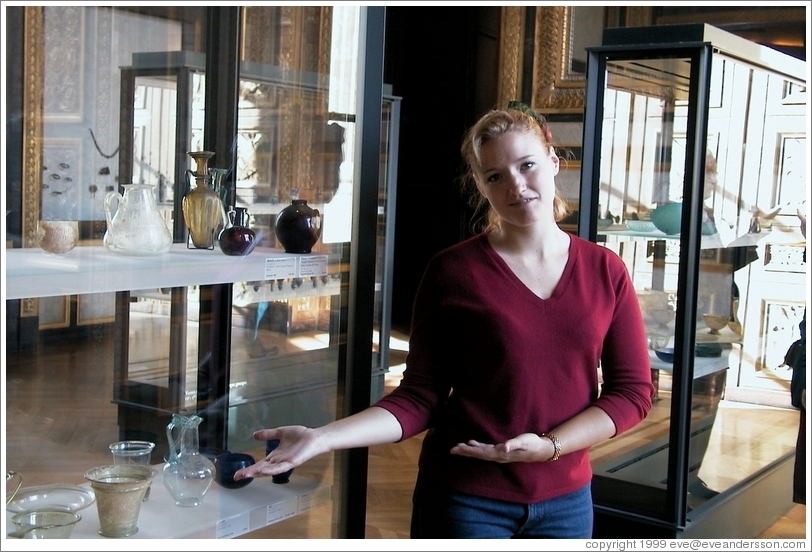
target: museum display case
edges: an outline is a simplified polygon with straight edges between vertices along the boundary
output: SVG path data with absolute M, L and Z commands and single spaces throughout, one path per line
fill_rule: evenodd
M 387 363 L 399 101 L 382 86 L 383 7 L 182 7 L 178 8 L 47 7 L 25 8 L 26 59 L 31 69 L 22 104 L 44 96 L 43 112 L 26 119 L 21 205 L 22 247 L 6 250 L 6 305 L 18 336 L 34 334 L 7 351 L 6 466 L 23 475 L 25 487 L 49 484 L 80 485 L 86 469 L 112 462 L 107 446 L 124 438 L 156 442 L 151 462 L 159 468 L 167 449 L 166 427 L 174 413 L 201 415 L 200 442 L 202 448 L 264 455 L 265 445 L 252 439 L 253 430 L 287 424 L 319 425 L 361 409 L 382 393 Z M 330 538 L 364 535 L 366 481 L 349 475 L 366 469 L 366 455 L 339 452 L 298 467 L 288 486 L 256 481 L 244 501 L 226 488 L 214 493 L 193 532 L 168 533 L 150 521 L 141 535 L 232 537 L 261 528 L 287 536 Z M 34 236 L 38 219 L 103 221 L 104 197 L 129 183 L 153 185 L 156 203 L 175 241 L 167 253 L 143 256 L 116 255 L 96 236 L 57 256 L 39 249 Z M 186 192 L 187 151 L 215 151 L 210 166 L 226 170 L 224 208 L 245 208 L 260 242 L 248 255 L 233 257 L 219 250 L 188 247 L 180 204 Z M 114 296 L 114 323 L 96 324 L 84 335 L 40 332 L 38 301 L 64 297 Z M 323 233 L 310 254 L 286 254 L 274 239 L 274 215 L 298 196 L 323 211 Z M 58 202 L 49 190 L 39 186 L 46 159 L 77 159 L 64 172 L 76 186 Z M 87 93 L 79 102 L 68 92 L 79 83 Z M 60 457 L 58 470 L 39 460 Z M 161 507 L 149 500 L 142 511 Z
M 310 272 L 292 275 L 281 269 L 233 282 L 232 332 L 245 334 L 231 350 L 228 449 L 241 451 L 254 445 L 250 436 L 257 419 L 272 418 L 283 424 L 322 425 L 331 419 L 331 407 L 315 408 L 311 405 L 328 405 L 337 383 L 335 368 L 342 274 L 345 279 L 348 265 L 340 245 L 349 240 L 349 197 L 340 172 L 346 151 L 349 155 L 355 114 L 319 110 L 330 91 L 318 74 L 243 59 L 240 65 L 236 155 L 220 194 L 227 209 L 246 208 L 260 247 L 283 248 L 274 232 L 276 216 L 294 199 L 305 198 L 310 206 L 324 214 L 324 239 L 317 241 Z M 127 181 L 154 185 L 158 204 L 172 228 L 176 243 L 188 243 L 188 232 L 181 209 L 190 159 L 182 151 L 203 151 L 203 122 L 205 117 L 206 55 L 200 51 L 134 52 L 131 65 L 121 68 L 121 114 L 119 173 Z M 122 438 L 160 439 L 160 430 L 168 421 L 166 412 L 196 407 L 200 367 L 207 362 L 208 348 L 198 346 L 197 321 L 211 314 L 200 310 L 200 289 L 174 290 L 166 287 L 157 291 L 122 292 L 118 300 L 133 318 L 158 309 L 178 312 L 168 318 L 163 354 L 144 360 L 137 357 L 137 337 L 130 339 L 127 324 L 116 325 L 120 341 L 133 349 L 133 356 L 123 352 L 116 360 L 118 379 L 114 393 L 118 405 Z M 383 89 L 375 304 L 371 401 L 381 397 L 388 360 L 389 320 L 400 98 L 392 96 L 390 86 Z M 310 339 L 307 349 L 291 351 L 290 343 Z M 222 169 L 222 162 L 214 151 L 207 166 Z M 145 423 L 144 410 L 158 413 L 151 423 Z M 153 374 L 158 364 L 167 369 L 158 376 Z M 285 154 L 293 149 L 300 154 L 293 159 Z M 166 133 L 170 121 L 178 132 Z M 155 453 L 162 455 L 162 442 Z
M 638 293 L 649 342 L 652 378 L 656 391 L 654 406 L 646 420 L 633 430 L 593 449 L 593 497 L 596 514 L 596 537 L 703 538 L 754 537 L 791 508 L 791 477 L 796 431 L 780 433 L 778 419 L 796 429 L 797 412 L 786 405 L 736 401 L 756 379 L 767 380 L 778 391 L 788 384 L 789 372 L 781 369 L 782 355 L 795 338 L 806 295 L 804 248 L 797 212 L 805 212 L 806 70 L 802 61 L 706 25 L 604 29 L 602 45 L 588 49 L 580 203 L 577 214 L 578 234 L 615 251 L 625 262 Z M 752 423 L 747 442 L 722 442 L 720 424 Z

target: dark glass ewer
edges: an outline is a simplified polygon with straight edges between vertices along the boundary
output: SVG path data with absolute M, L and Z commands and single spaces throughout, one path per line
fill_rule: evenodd
M 240 207 L 235 207 L 231 212 L 233 215 L 232 225 L 221 231 L 219 238 L 219 247 L 226 255 L 237 256 L 244 256 L 250 254 L 256 245 L 256 234 L 247 224 L 248 213 L 246 208 Z
M 307 201 L 303 199 L 294 199 L 290 204 L 278 213 L 275 223 L 275 235 L 287 253 L 298 253 L 303 254 L 311 252 L 313 246 L 321 235 L 322 224 L 320 212 L 307 205 Z
M 272 482 L 278 484 L 283 484 L 288 483 L 293 472 L 295 468 L 279 474 L 272 476 Z M 266 456 L 278 447 L 280 443 L 280 439 L 274 439 L 266 441 Z

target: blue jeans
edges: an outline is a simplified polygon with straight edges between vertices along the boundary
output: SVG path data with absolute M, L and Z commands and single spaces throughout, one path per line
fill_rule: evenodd
M 576 539 L 588 539 L 592 537 L 593 515 L 591 488 L 589 484 L 572 493 L 537 503 L 525 504 L 480 497 L 456 491 L 418 474 L 414 495 L 410 537 L 414 539 L 425 538 L 495 539 L 507 538 Z

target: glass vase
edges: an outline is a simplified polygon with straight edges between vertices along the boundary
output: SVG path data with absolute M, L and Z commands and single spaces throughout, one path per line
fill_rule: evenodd
M 310 207 L 305 199 L 293 199 L 290 204 L 279 212 L 275 221 L 275 235 L 287 253 L 295 253 L 306 254 L 311 252 L 312 248 L 320 237 L 322 228 L 322 218 L 319 211 Z
M 197 164 L 195 170 L 186 170 L 188 190 L 182 201 L 182 210 L 185 223 L 189 231 L 190 248 L 205 249 L 213 249 L 216 237 L 228 224 L 228 218 L 220 195 L 212 187 L 212 174 L 208 168 L 208 162 L 215 153 L 206 151 L 187 152 Z

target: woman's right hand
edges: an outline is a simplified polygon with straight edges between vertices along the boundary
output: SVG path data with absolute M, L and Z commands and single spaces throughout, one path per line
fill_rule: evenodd
M 321 427 L 313 428 L 297 425 L 255 431 L 253 435 L 254 439 L 265 442 L 278 439 L 280 444 L 263 459 L 251 466 L 237 471 L 234 476 L 235 480 L 253 477 L 266 477 L 281 474 L 297 467 L 315 456 L 336 450 L 371 446 L 386 443 L 394 443 L 402 438 L 402 429 L 396 417 L 385 409 L 373 405 L 355 414 L 332 422 Z
M 268 454 L 265 458 L 246 468 L 238 470 L 234 476 L 234 480 L 257 477 L 268 477 L 280 474 L 297 467 L 308 460 L 322 453 L 327 451 L 323 446 L 316 430 L 302 426 L 284 426 L 273 429 L 264 429 L 256 431 L 253 435 L 254 439 L 265 442 L 274 439 L 279 439 L 279 446 Z

